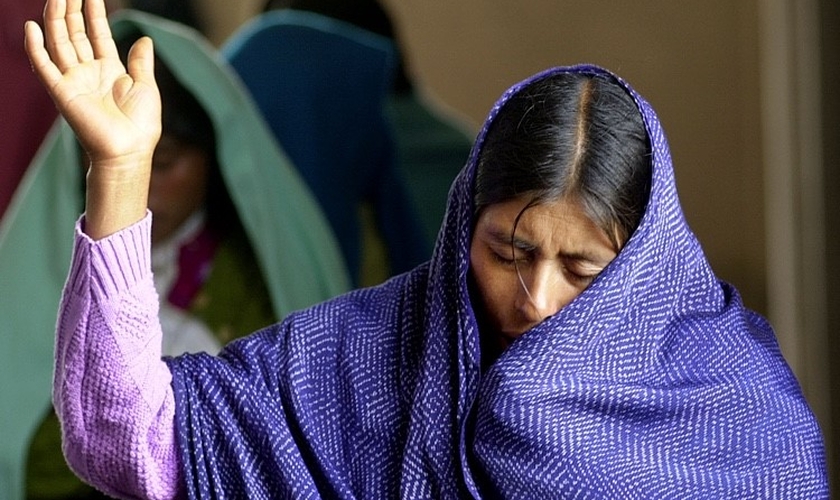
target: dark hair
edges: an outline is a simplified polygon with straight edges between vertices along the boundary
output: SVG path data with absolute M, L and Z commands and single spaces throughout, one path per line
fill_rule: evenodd
M 155 79 L 160 93 L 162 105 L 162 132 L 182 143 L 199 148 L 206 156 L 208 164 L 207 194 L 205 206 L 208 227 L 219 233 L 227 231 L 230 226 L 237 223 L 236 213 L 224 183 L 218 162 L 217 151 L 216 134 L 213 122 L 204 107 L 197 99 L 178 79 L 164 62 L 155 54 Z M 141 35 L 139 31 L 132 31 L 115 42 L 121 58 L 125 63 L 130 48 Z
M 650 147 L 642 117 L 633 99 L 617 82 L 607 76 L 569 73 L 562 73 L 545 77 L 530 84 L 505 103 L 491 125 L 479 155 L 476 177 L 475 208 L 477 213 L 487 206 L 527 195 L 533 197 L 522 212 L 539 203 L 571 197 L 579 202 L 590 219 L 603 230 L 618 250 L 631 236 L 641 219 L 649 196 L 651 174 Z
M 129 8 L 145 12 L 177 22 L 191 27 L 197 30 L 201 31 L 203 27 L 200 23 L 192 1 L 188 0 L 131 0 L 127 2 Z

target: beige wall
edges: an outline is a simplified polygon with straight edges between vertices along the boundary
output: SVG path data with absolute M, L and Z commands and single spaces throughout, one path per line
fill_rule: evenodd
M 232 1 L 212 0 L 191 0 L 195 8 L 199 21 L 203 28 L 204 33 L 210 41 L 217 45 L 221 45 L 239 26 L 258 13 L 267 2 L 263 0 L 236 0 Z

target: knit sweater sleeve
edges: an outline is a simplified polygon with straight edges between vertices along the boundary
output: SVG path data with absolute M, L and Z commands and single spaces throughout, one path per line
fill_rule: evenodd
M 61 301 L 57 327 L 53 402 L 62 425 L 63 449 L 67 461 L 76 474 L 108 494 L 120 498 L 170 499 L 179 497 L 182 490 L 174 428 L 174 400 L 169 369 L 161 359 L 161 332 L 158 316 L 158 300 L 153 284 L 150 260 L 151 215 L 147 213 L 146 217 L 135 225 L 101 240 L 93 241 L 83 231 L 84 217 L 77 223 L 73 258 Z

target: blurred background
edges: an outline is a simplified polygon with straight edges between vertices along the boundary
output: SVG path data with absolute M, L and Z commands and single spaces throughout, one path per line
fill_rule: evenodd
M 833 491 L 838 487 L 840 436 L 840 364 L 830 361 L 840 357 L 840 114 L 840 3 L 836 0 L 711 0 L 688 2 L 653 0 L 642 2 L 524 0 L 519 2 L 419 0 L 383 0 L 382 5 L 392 20 L 397 44 L 401 47 L 406 72 L 420 94 L 474 134 L 497 97 L 513 83 L 550 66 L 587 62 L 605 66 L 629 81 L 658 111 L 670 142 L 683 209 L 719 277 L 736 285 L 747 305 L 771 319 L 786 358 L 796 374 L 826 436 Z M 266 8 L 265 0 L 216 1 L 190 0 L 188 11 L 174 12 L 203 32 L 214 45 L 221 46 L 241 25 Z M 356 2 L 313 2 L 346 11 Z M 3 170 L 0 183 L 8 184 L 15 176 Z M 160 9 L 178 2 L 158 2 Z

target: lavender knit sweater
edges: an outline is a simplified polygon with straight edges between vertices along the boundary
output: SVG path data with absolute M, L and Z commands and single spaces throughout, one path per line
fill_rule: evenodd
M 141 222 L 107 238 L 94 242 L 82 232 L 83 218 L 77 225 L 73 259 L 61 306 L 58 324 L 53 403 L 62 422 L 65 455 L 71 467 L 79 476 L 117 497 L 161 499 L 178 497 L 179 471 L 174 430 L 174 402 L 169 369 L 161 359 L 161 331 L 157 316 L 158 300 L 153 284 L 150 263 L 150 241 L 151 215 L 147 215 Z

